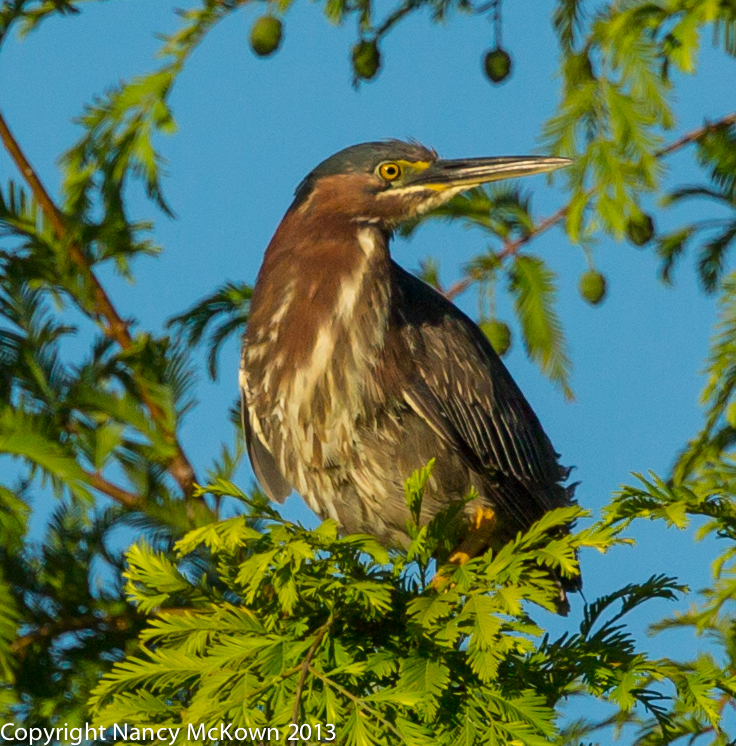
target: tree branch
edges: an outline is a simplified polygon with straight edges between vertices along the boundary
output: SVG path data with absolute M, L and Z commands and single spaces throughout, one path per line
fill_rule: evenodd
M 401 740 L 403 740 L 401 733 L 397 730 L 393 724 L 381 716 L 379 712 L 367 704 L 361 699 L 346 689 L 336 682 L 320 672 L 310 665 L 308 668 L 309 673 L 322 681 L 326 685 L 331 687 L 350 700 L 360 709 L 366 711 L 382 724 L 385 727 L 392 731 Z
M 497 256 L 500 261 L 518 252 L 520 248 L 564 219 L 568 210 L 568 206 L 564 206 L 556 212 L 534 225 L 526 235 L 512 241 L 505 241 L 502 249 Z M 476 278 L 468 276 L 453 284 L 444 294 L 448 299 L 452 299 L 466 290 L 476 281 Z
M 655 156 L 659 158 L 670 154 L 698 140 L 707 134 L 713 131 L 736 123 L 736 111 L 713 122 L 708 122 L 703 126 L 692 130 L 655 153 Z
M 380 38 L 386 34 L 391 28 L 405 16 L 410 13 L 418 7 L 420 6 L 417 0 L 407 0 L 407 1 L 394 10 L 382 24 L 375 30 L 374 35 L 376 39 Z
M 105 625 L 120 632 L 129 629 L 137 612 L 127 607 L 123 614 L 108 616 L 99 616 L 93 613 L 79 615 L 69 619 L 61 619 L 48 622 L 39 626 L 35 630 L 19 636 L 11 643 L 10 650 L 22 661 L 26 655 L 27 648 L 35 642 L 71 632 L 76 632 L 91 628 L 98 632 L 101 625 Z
M 505 242 L 502 251 L 498 254 L 501 260 L 518 252 L 520 248 L 541 234 L 545 232 L 563 220 L 567 214 L 569 207 L 565 205 L 556 212 L 534 225 L 526 235 L 512 241 Z
M 528 234 L 512 241 L 505 241 L 502 248 L 496 257 L 501 261 L 516 254 L 522 247 L 538 236 L 564 220 L 570 207 L 565 205 L 549 216 L 544 218 L 532 227 Z M 725 126 L 736 124 L 736 111 L 713 122 L 708 122 L 701 127 L 692 130 L 656 152 L 655 157 L 661 158 L 675 152 L 692 143 L 696 142 L 706 134 Z M 477 281 L 474 277 L 466 276 L 450 286 L 444 294 L 447 298 L 451 300 L 464 292 Z
M 298 682 L 295 694 L 295 701 L 292 716 L 292 722 L 298 722 L 301 697 L 303 689 L 312 659 L 328 630 L 334 621 L 331 615 L 326 623 L 320 627 L 311 646 L 308 651 L 304 661 L 301 665 L 301 673 Z
M 115 341 L 123 351 L 131 349 L 134 343 L 127 324 L 119 314 L 80 247 L 72 241 L 68 241 L 69 256 L 77 267 L 88 279 L 92 288 L 94 300 L 93 312 L 107 337 Z M 17 142 L 0 111 L 0 139 L 32 192 L 36 201 L 49 221 L 58 239 L 69 240 L 69 233 L 64 216 L 54 202 Z M 191 496 L 196 478 L 193 468 L 177 439 L 176 434 L 166 425 L 164 412 L 148 393 L 146 381 L 140 375 L 136 375 L 140 398 L 152 418 L 169 442 L 175 446 L 176 454 L 168 465 L 168 470 L 186 497 Z
M 129 508 L 133 508 L 140 507 L 142 501 L 141 497 L 118 486 L 108 481 L 98 473 L 94 472 L 85 472 L 91 485 L 96 489 L 125 506 Z
M 299 664 L 273 677 L 265 684 L 251 691 L 246 695 L 249 701 L 252 699 L 268 689 L 276 683 L 286 680 L 301 670 L 302 666 Z

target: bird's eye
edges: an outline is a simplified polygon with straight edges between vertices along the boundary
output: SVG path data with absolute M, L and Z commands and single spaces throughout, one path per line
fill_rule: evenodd
M 390 182 L 394 181 L 400 177 L 402 172 L 401 168 L 398 164 L 389 162 L 382 164 L 379 168 L 379 175 L 385 180 Z

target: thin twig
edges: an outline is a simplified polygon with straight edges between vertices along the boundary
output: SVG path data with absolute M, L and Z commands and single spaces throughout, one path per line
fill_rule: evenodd
M 378 712 L 368 705 L 361 699 L 346 689 L 336 682 L 320 672 L 310 665 L 308 670 L 311 674 L 349 699 L 361 709 L 366 711 L 382 724 L 393 732 L 403 740 L 401 733 L 396 729 L 394 725 L 384 718 Z
M 334 621 L 331 615 L 325 624 L 320 627 L 311 646 L 308 651 L 304 661 L 301 665 L 301 672 L 295 694 L 295 701 L 292 716 L 292 722 L 298 722 L 301 697 L 303 689 L 312 659 L 328 630 Z
M 247 693 L 247 699 L 251 700 L 258 695 L 271 687 L 276 683 L 285 680 L 301 670 L 303 664 L 299 664 L 278 675 L 273 677 L 265 684 Z
M 106 336 L 113 340 L 124 350 L 132 349 L 134 342 L 127 324 L 119 314 L 80 247 L 72 241 L 68 241 L 69 257 L 90 282 L 94 299 L 94 313 Z M 64 216 L 54 202 L 17 142 L 0 111 L 0 139 L 29 187 L 59 240 L 69 239 L 69 233 Z M 136 376 L 141 400 L 168 441 L 176 447 L 176 454 L 168 465 L 168 469 L 186 497 L 191 496 L 196 478 L 193 468 L 175 435 L 167 425 L 164 412 L 148 393 L 146 380 Z
M 404 17 L 418 7 L 418 3 L 417 0 L 409 0 L 391 13 L 387 19 L 375 30 L 374 35 L 376 39 L 380 38 L 388 32 L 388 30 Z
M 0 138 L 21 174 L 30 187 L 36 199 L 52 225 L 57 236 L 60 237 L 66 232 L 62 216 L 37 175 L 17 143 L 0 111 Z
M 568 206 L 564 206 L 556 212 L 533 226 L 528 233 L 521 237 L 512 241 L 505 241 L 502 250 L 498 253 L 497 257 L 500 261 L 518 252 L 520 248 L 564 219 L 568 211 Z M 476 281 L 476 277 L 466 276 L 452 285 L 444 294 L 448 299 L 452 299 L 466 290 Z
M 449 287 L 444 293 L 445 297 L 450 300 L 466 291 L 476 280 L 476 278 L 470 276 L 466 276 Z
M 132 508 L 140 505 L 142 501 L 141 497 L 118 486 L 110 482 L 102 476 L 99 470 L 95 472 L 84 470 L 85 475 L 88 481 L 94 488 L 103 493 L 127 507 Z M 64 429 L 69 433 L 78 437 L 80 434 L 80 430 L 75 422 L 69 420 L 66 424 Z
M 708 122 L 703 126 L 692 130 L 655 153 L 656 158 L 662 157 L 678 150 L 700 139 L 706 134 L 713 131 L 736 123 L 736 111 L 714 122 Z
M 533 226 L 531 230 L 525 235 L 515 240 L 505 242 L 504 247 L 497 257 L 501 260 L 518 252 L 520 248 L 564 219 L 568 211 L 568 206 L 564 206 L 554 213 Z
M 512 241 L 505 241 L 502 248 L 496 257 L 501 260 L 514 255 L 525 245 L 538 236 L 564 220 L 569 210 L 569 205 L 565 205 L 552 214 L 535 224 L 527 234 Z M 692 130 L 655 153 L 656 158 L 667 156 L 698 140 L 708 133 L 726 126 L 736 124 L 736 111 L 716 121 L 707 123 L 701 127 Z M 478 280 L 474 277 L 466 276 L 456 282 L 445 291 L 444 295 L 449 299 L 453 299 L 464 292 Z

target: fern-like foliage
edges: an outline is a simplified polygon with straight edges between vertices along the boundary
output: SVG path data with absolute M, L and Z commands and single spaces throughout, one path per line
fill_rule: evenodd
M 682 738 L 697 739 L 720 745 L 731 743 L 733 737 L 723 716 L 723 708 L 736 694 L 736 648 L 734 644 L 736 583 L 736 548 L 736 493 L 730 473 L 732 469 L 726 461 L 715 462 L 680 481 L 666 482 L 654 475 L 647 479 L 639 476 L 639 485 L 623 487 L 607 510 L 606 522 L 610 525 L 624 525 L 637 518 L 664 519 L 670 525 L 683 530 L 688 526 L 691 516 L 706 516 L 707 520 L 697 532 L 698 539 L 714 533 L 728 542 L 713 566 L 712 584 L 700 594 L 700 602 L 652 626 L 652 632 L 663 633 L 673 629 L 688 629 L 711 640 L 711 652 L 703 653 L 690 660 L 678 660 L 677 655 L 666 663 L 676 694 L 663 734 L 661 715 L 653 711 L 652 717 L 639 722 L 639 734 L 635 742 L 641 746 L 675 742 Z M 719 471 L 722 475 L 721 480 L 715 476 Z
M 128 552 L 127 591 L 141 613 L 156 614 L 141 635 L 141 652 L 116 665 L 95 691 L 91 700 L 95 721 L 109 727 L 118 722 L 169 723 L 181 728 L 178 742 L 185 742 L 189 724 L 232 723 L 232 730 L 272 727 L 285 734 L 294 722 L 332 732 L 339 743 L 392 744 L 440 744 L 506 742 L 541 745 L 556 737 L 556 709 L 567 695 L 606 697 L 626 712 L 654 713 L 668 727 L 667 695 L 652 682 L 671 673 L 662 663 L 647 660 L 618 622 L 632 609 L 649 598 L 672 598 L 680 589 L 672 579 L 659 577 L 639 586 L 630 586 L 589 606 L 578 634 L 549 641 L 531 617 L 533 606 L 554 610 L 557 589 L 545 567 L 567 576 L 577 573 L 576 551 L 584 546 L 603 550 L 620 541 L 617 530 L 599 523 L 569 536 L 550 540 L 550 534 L 580 513 L 571 507 L 550 513 L 503 549 L 446 571 L 449 583 L 438 593 L 424 573 L 442 541 L 444 523 L 421 523 L 421 492 L 431 471 L 425 470 L 407 483 L 407 503 L 414 517 L 408 527 L 413 540 L 407 552 L 389 555 L 370 536 L 339 537 L 331 520 L 311 532 L 283 520 L 263 500 L 253 500 L 226 481 L 207 487 L 208 494 L 238 496 L 264 524 L 255 531 L 243 515 L 193 531 L 176 545 L 177 556 L 168 557 L 139 542 Z M 192 557 L 206 556 L 217 577 L 191 573 Z
M 187 311 L 174 317 L 167 322 L 168 326 L 183 334 L 185 341 L 191 346 L 199 344 L 205 336 L 211 324 L 215 326 L 209 333 L 207 342 L 208 368 L 210 376 L 213 380 L 217 380 L 217 358 L 222 345 L 228 338 L 243 331 L 247 322 L 252 292 L 251 287 L 243 283 L 228 282 L 200 301 Z M 215 320 L 223 316 L 221 321 L 215 325 Z
M 689 247 L 699 238 L 701 243 L 697 250 L 696 266 L 702 287 L 709 294 L 717 291 L 726 271 L 728 254 L 736 241 L 736 148 L 736 124 L 709 129 L 698 141 L 698 159 L 709 175 L 713 186 L 686 186 L 675 189 L 666 196 L 665 205 L 672 207 L 693 199 L 701 200 L 700 204 L 709 203 L 717 209 L 717 215 L 694 222 L 661 236 L 657 240 L 657 250 L 662 259 L 662 277 L 671 283 L 673 268 Z
M 519 254 L 514 261 L 510 276 L 510 288 L 515 299 L 516 311 L 521 323 L 525 346 L 530 357 L 539 363 L 541 368 L 550 378 L 561 386 L 566 396 L 572 398 L 572 391 L 569 385 L 569 380 L 571 364 L 565 350 L 561 323 L 554 309 L 554 304 L 556 291 L 554 275 L 540 258 Z

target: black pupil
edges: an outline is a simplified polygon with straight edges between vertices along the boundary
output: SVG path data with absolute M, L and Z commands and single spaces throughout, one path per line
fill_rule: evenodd
M 396 167 L 394 166 L 388 166 L 386 169 L 386 173 L 388 177 L 394 177 L 397 175 L 398 171 Z

